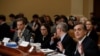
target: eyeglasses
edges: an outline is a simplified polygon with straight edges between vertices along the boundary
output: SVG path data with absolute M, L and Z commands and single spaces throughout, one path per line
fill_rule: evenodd
M 42 30 L 48 30 L 46 29 L 39 29 Z

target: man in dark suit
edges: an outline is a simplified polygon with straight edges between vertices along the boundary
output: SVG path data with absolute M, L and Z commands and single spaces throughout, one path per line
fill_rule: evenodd
M 15 32 L 13 40 L 16 42 L 25 41 L 31 42 L 30 41 L 31 35 L 31 31 L 30 30 L 26 28 L 25 21 L 23 18 L 18 18 L 17 21 L 17 31 Z
M 56 36 L 55 36 L 52 38 L 58 37 L 59 40 L 56 42 L 54 43 L 56 43 L 55 47 L 58 47 L 55 49 L 59 52 L 64 53 L 67 55 L 70 55 L 71 56 L 71 55 L 75 49 L 76 48 L 74 48 L 76 44 L 74 40 L 68 35 L 67 30 L 68 32 L 68 27 L 66 23 L 61 22 L 61 23 L 58 24 L 56 28 Z M 53 42 L 55 41 L 52 41 L 53 39 L 51 41 Z M 65 49 L 66 49 L 66 50 L 65 51 Z M 66 52 L 67 53 L 65 53 L 65 52 Z
M 91 38 L 87 37 L 86 33 L 87 34 L 86 26 L 84 24 L 80 23 L 78 23 L 78 24 L 74 26 L 74 31 L 75 37 L 78 41 L 78 43 L 76 47 L 76 49 L 74 53 L 74 56 L 100 56 L 99 50 L 97 45 Z
M 9 37 L 10 35 L 10 26 L 6 24 L 8 23 L 4 22 L 6 21 L 6 17 L 4 15 L 0 15 L 0 40 L 1 42 L 4 37 Z

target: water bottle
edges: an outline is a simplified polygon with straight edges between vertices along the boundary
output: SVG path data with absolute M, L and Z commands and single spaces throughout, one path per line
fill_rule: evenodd
M 32 36 L 30 39 L 30 43 L 33 43 L 34 41 Z

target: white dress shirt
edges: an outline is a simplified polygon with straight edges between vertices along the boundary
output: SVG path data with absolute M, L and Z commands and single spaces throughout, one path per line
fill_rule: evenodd
M 77 54 L 76 53 L 78 49 L 78 44 L 82 44 L 82 43 L 86 37 L 88 35 L 85 35 L 82 39 L 78 41 L 78 43 L 76 47 L 76 51 L 73 53 Z M 81 53 L 81 56 L 85 56 L 84 52 L 82 55 Z

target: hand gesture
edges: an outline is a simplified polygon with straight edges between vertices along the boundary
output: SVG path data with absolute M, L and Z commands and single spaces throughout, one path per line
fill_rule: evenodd
M 17 31 L 18 37 L 22 37 L 21 36 L 22 31 L 20 30 Z
M 64 49 L 62 43 L 60 41 L 57 43 L 57 47 L 62 53 Z
M 53 42 L 56 37 L 57 39 L 57 34 L 55 32 L 51 38 L 51 39 Z

